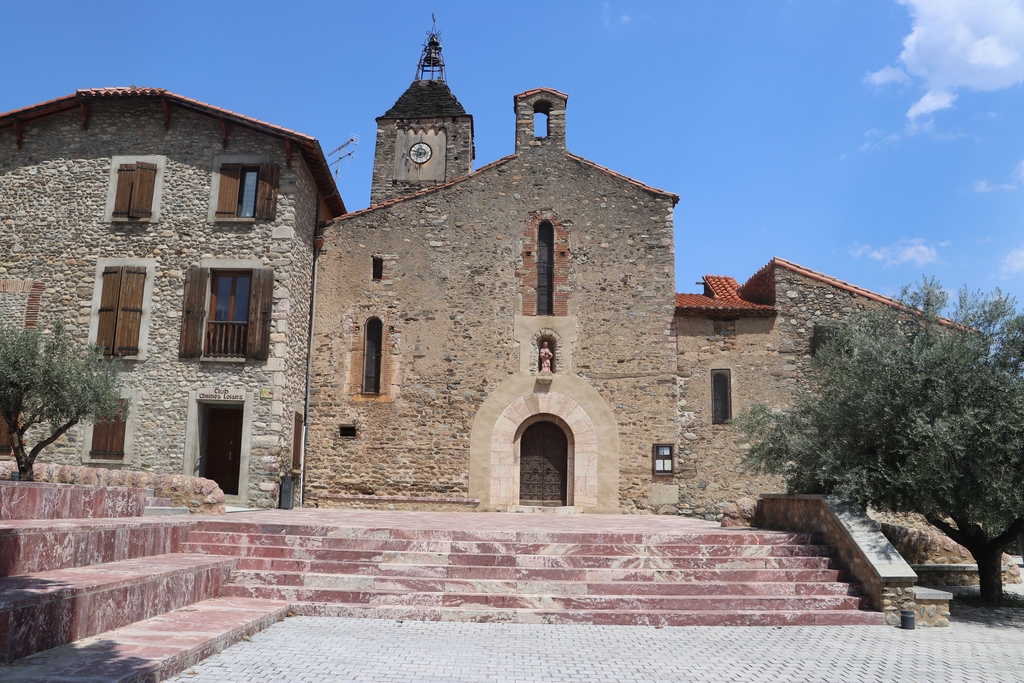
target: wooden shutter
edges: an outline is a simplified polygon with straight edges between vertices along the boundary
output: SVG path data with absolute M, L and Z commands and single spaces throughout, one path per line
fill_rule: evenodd
M 104 346 L 104 355 L 116 355 L 115 343 L 122 274 L 123 268 L 119 267 L 105 267 L 103 273 L 98 330 L 95 344 Z
M 89 457 L 97 459 L 124 460 L 124 447 L 126 428 L 125 416 L 122 414 L 109 421 L 99 421 L 94 425 L 92 442 Z M 121 400 L 122 406 L 125 401 Z
M 146 268 L 127 266 L 122 268 L 120 288 L 120 295 L 118 301 L 116 332 L 114 340 L 114 351 L 116 355 L 137 355 L 139 351 L 138 347 L 142 314 L 143 298 L 146 279 Z
M 274 276 L 273 269 L 267 268 L 253 269 L 249 304 L 246 358 L 258 360 L 266 360 L 269 356 L 271 314 L 273 299 Z
M 131 195 L 129 215 L 132 218 L 150 218 L 152 214 L 152 209 L 157 168 L 157 164 L 138 162 L 135 164 L 134 185 Z
M 131 210 L 131 198 L 135 180 L 136 164 L 121 164 L 118 169 L 117 184 L 113 214 L 113 218 L 128 218 Z
M 216 214 L 216 218 L 236 217 L 238 204 L 241 166 L 234 164 L 225 164 L 220 167 L 220 176 Z
M 276 217 L 276 209 L 280 170 L 279 165 L 274 163 L 260 164 L 258 175 L 258 189 L 255 210 L 255 219 L 272 220 Z
M 179 345 L 179 358 L 197 358 L 202 355 L 206 300 L 209 284 L 209 269 L 192 266 L 187 270 L 185 282 L 181 331 Z

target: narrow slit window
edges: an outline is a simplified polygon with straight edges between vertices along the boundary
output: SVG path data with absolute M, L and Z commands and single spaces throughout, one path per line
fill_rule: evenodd
M 712 395 L 713 393 L 712 407 L 713 417 L 712 422 L 715 424 L 723 424 L 727 422 L 731 419 L 731 400 L 730 373 L 726 370 L 712 372 Z
M 538 111 L 534 113 L 534 138 L 546 138 L 548 135 L 548 114 L 545 112 Z
M 380 394 L 381 363 L 382 355 L 382 335 L 383 329 L 382 322 L 376 318 L 371 318 L 366 322 L 365 329 L 364 362 L 363 385 L 362 394 Z
M 554 250 L 554 232 L 552 223 L 543 220 L 538 227 L 537 281 L 536 291 L 537 295 L 537 315 L 554 315 L 553 297 L 554 289 L 554 274 L 553 270 Z
M 383 274 L 383 259 L 379 257 L 373 257 L 372 262 L 372 278 L 374 281 L 378 281 L 382 280 Z

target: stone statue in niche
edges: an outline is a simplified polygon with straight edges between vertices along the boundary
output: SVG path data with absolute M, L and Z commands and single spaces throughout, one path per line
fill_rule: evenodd
M 555 354 L 549 349 L 549 343 L 544 341 L 539 352 L 540 368 L 540 374 L 552 374 L 552 362 Z

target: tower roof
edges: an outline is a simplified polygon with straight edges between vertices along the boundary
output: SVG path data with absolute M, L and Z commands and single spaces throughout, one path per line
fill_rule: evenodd
M 452 93 L 445 81 L 441 80 L 415 80 L 390 109 L 380 118 L 425 118 L 466 115 L 466 111 Z

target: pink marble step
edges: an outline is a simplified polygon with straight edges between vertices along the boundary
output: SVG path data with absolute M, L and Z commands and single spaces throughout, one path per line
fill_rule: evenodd
M 864 606 L 864 598 L 853 596 L 741 596 L 729 595 L 707 596 L 579 595 L 430 592 L 356 591 L 326 588 L 267 586 L 249 586 L 232 583 L 223 588 L 225 596 L 337 604 L 395 605 L 433 607 L 477 607 L 505 609 L 601 610 L 606 611 L 641 610 L 684 611 L 744 611 L 759 610 L 812 611 L 845 609 L 856 610 Z
M 20 520 L 0 522 L 0 577 L 92 565 L 140 557 L 178 552 L 196 522 L 145 518 L 121 519 L 47 520 Z
M 237 570 L 232 572 L 230 584 L 235 585 L 315 588 L 322 587 L 361 591 L 394 591 L 516 594 L 695 596 L 731 595 L 754 596 L 799 596 L 822 595 L 861 596 L 860 584 L 841 582 L 717 582 L 711 581 L 686 583 L 674 582 L 625 582 L 535 581 L 444 579 L 280 572 L 268 571 Z
M 730 556 L 752 554 L 779 556 L 826 556 L 830 553 L 827 545 L 735 544 L 708 545 L 686 544 L 598 544 L 536 543 L 387 539 L 370 539 L 335 537 L 215 532 L 197 530 L 190 534 L 189 541 L 194 543 L 233 546 L 287 546 L 295 548 L 342 549 L 353 551 L 396 551 L 440 553 L 498 554 L 635 556 L 640 555 L 679 556 Z
M 671 533 L 556 531 L 517 531 L 458 528 L 463 527 L 427 529 L 403 526 L 389 527 L 362 527 L 347 525 L 316 525 L 292 523 L 266 523 L 207 518 L 200 522 L 197 531 L 255 535 L 323 537 L 382 540 L 465 541 L 504 543 L 626 544 L 687 545 L 749 545 L 754 544 L 803 545 L 821 541 L 817 536 L 810 534 L 756 530 L 736 531 L 731 530 Z
M 750 569 L 728 568 L 702 569 L 671 569 L 549 568 L 398 564 L 315 561 L 297 559 L 257 558 L 243 557 L 238 562 L 239 569 L 375 576 L 495 580 L 544 581 L 649 581 L 672 582 L 713 581 L 768 581 L 797 582 L 845 580 L 846 571 L 836 569 Z
M 143 488 L 110 487 L 40 482 L 27 482 L 0 480 L 0 520 L 39 519 L 121 518 L 141 516 L 145 506 L 146 492 Z
M 383 606 L 348 604 L 331 604 L 296 602 L 291 607 L 293 614 L 312 616 L 338 616 L 406 620 L 445 621 L 460 621 L 504 623 L 596 624 L 607 625 L 700 626 L 782 626 L 815 625 L 884 625 L 884 615 L 879 612 L 851 610 L 803 611 L 740 611 L 732 610 L 687 612 L 683 611 L 622 610 L 618 611 L 582 610 L 486 609 L 474 609 L 450 607 Z
M 222 585 L 228 580 L 235 561 L 229 558 L 204 555 L 166 554 L 98 565 L 41 572 L 0 579 L 0 662 L 8 662 L 128 624 L 219 595 Z
M 240 598 L 217 598 L 208 600 L 19 660 L 0 671 L 0 681 L 7 683 L 137 683 L 163 680 L 181 672 L 198 662 L 281 620 L 288 612 L 288 603 Z
M 687 569 L 724 567 L 754 569 L 768 568 L 799 569 L 824 569 L 830 566 L 830 558 L 818 556 L 799 556 L 777 557 L 752 554 L 728 557 L 638 556 L 619 555 L 605 556 L 568 555 L 513 555 L 454 553 L 436 553 L 400 551 L 351 550 L 340 548 L 323 548 L 261 545 L 237 546 L 188 542 L 181 547 L 183 552 L 222 554 L 243 557 L 265 557 L 291 559 L 304 559 L 343 562 L 364 562 L 426 566 L 433 565 L 573 568 Z

